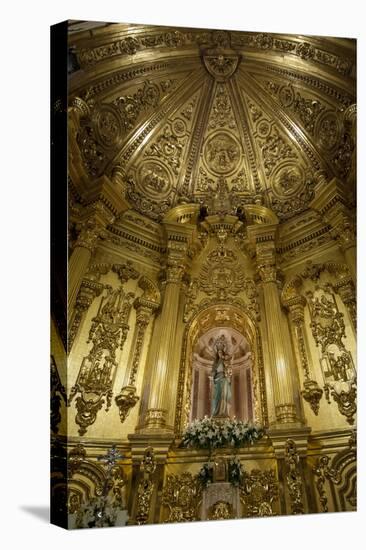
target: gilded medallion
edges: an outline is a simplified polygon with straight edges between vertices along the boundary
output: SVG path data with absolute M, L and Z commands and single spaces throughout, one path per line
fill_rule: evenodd
M 234 136 L 224 132 L 218 132 L 208 139 L 204 147 L 204 159 L 208 169 L 218 175 L 228 175 L 233 173 L 238 167 L 240 160 L 240 154 L 241 150 L 238 142 Z

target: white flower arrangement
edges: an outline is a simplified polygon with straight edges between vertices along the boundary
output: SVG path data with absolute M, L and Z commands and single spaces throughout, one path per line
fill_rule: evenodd
M 205 416 L 202 420 L 195 420 L 189 424 L 182 435 L 182 446 L 187 447 L 206 448 L 211 449 L 228 446 L 239 447 L 249 444 L 253 444 L 255 441 L 260 439 L 264 434 L 264 429 L 253 423 L 245 422 L 235 419 L 228 419 L 222 422 L 210 417 Z

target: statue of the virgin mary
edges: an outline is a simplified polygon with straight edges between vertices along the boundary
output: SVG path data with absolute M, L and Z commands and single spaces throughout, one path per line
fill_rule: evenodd
M 216 354 L 212 369 L 213 382 L 214 384 L 211 406 L 211 416 L 216 417 L 229 417 L 231 398 L 231 370 L 228 363 L 230 359 L 230 357 L 227 352 L 226 338 L 223 334 L 216 342 L 215 346 Z

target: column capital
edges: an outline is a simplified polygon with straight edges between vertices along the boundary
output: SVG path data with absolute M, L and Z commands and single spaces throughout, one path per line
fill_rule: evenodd
M 142 297 L 138 297 L 134 302 L 134 307 L 136 310 L 136 324 L 143 326 L 148 324 L 153 314 L 155 313 L 159 306 L 159 304 L 152 302 L 147 300 Z
M 277 281 L 277 269 L 275 265 L 267 264 L 263 264 L 258 266 L 258 272 L 262 283 L 276 283 Z
M 74 249 L 79 247 L 80 248 L 85 248 L 92 253 L 95 249 L 97 245 L 98 240 L 104 228 L 102 224 L 98 223 L 96 219 L 92 217 L 84 221 L 81 225 L 81 229 L 77 239 L 74 245 Z
M 185 272 L 185 265 L 179 262 L 179 260 L 171 259 L 168 262 L 166 269 L 166 282 L 169 283 L 174 283 L 176 284 L 181 283 L 182 280 Z
M 167 248 L 167 254 L 165 266 L 165 277 L 166 283 L 181 283 L 182 280 L 185 273 L 188 260 L 187 254 L 188 248 L 188 242 L 184 237 L 176 235 L 171 235 L 168 237 Z

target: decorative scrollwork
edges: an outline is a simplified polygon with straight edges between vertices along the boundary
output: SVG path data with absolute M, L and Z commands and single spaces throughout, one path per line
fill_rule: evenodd
M 307 292 L 312 321 L 310 326 L 317 346 L 320 345 L 323 353 L 325 352 L 329 344 L 336 344 L 341 350 L 345 347 L 342 339 L 346 337 L 343 315 L 339 310 L 332 294 L 327 298 L 326 294 L 315 295 L 310 291 Z
M 60 406 L 61 408 L 61 400 L 62 398 L 66 404 L 67 402 L 67 398 L 65 389 L 61 382 L 55 361 L 53 356 L 51 354 L 51 382 L 50 386 L 51 390 L 50 395 L 51 402 L 50 406 L 51 422 L 51 429 L 54 433 L 58 433 L 58 425 L 61 419 Z
M 75 527 L 80 528 L 87 528 L 111 526 L 115 525 L 119 512 L 126 508 L 125 497 L 125 479 L 122 467 L 116 462 L 123 458 L 114 445 L 104 456 L 98 457 L 98 460 L 105 463 L 105 467 L 101 468 L 92 461 L 86 459 L 85 452 L 79 453 L 78 462 L 78 467 L 74 472 L 74 480 L 77 472 L 91 479 L 94 485 L 94 495 L 85 502 L 83 502 L 75 509 L 76 515 Z M 70 453 L 69 460 L 77 455 Z M 96 478 L 94 472 L 99 472 Z M 68 513 L 74 513 L 70 508 Z
M 295 442 L 289 438 L 286 442 L 285 451 L 285 461 L 287 468 L 286 480 L 290 498 L 291 508 L 291 514 L 304 514 L 303 494 L 304 492 L 303 482 L 299 467 L 300 463 L 300 459 Z
M 112 269 L 113 272 L 117 274 L 119 279 L 122 284 L 126 283 L 129 279 L 136 280 L 139 276 L 139 272 L 134 268 L 132 262 L 130 261 L 125 262 L 127 263 L 121 264 L 113 264 Z
M 277 501 L 279 497 L 279 491 L 278 482 L 274 470 L 266 470 L 262 471 L 254 468 L 250 473 L 244 472 L 243 475 L 243 479 L 240 488 L 241 499 L 244 506 L 244 517 L 255 517 L 272 516 L 276 514 L 273 510 L 273 503 Z
M 216 55 L 205 55 L 203 59 L 205 66 L 208 71 L 215 79 L 219 81 L 223 81 L 229 79 L 235 72 L 237 68 L 239 61 L 239 57 L 235 55 L 220 54 Z
M 233 129 L 236 125 L 231 104 L 227 91 L 225 84 L 218 84 L 215 98 L 208 123 L 208 128 L 213 129 L 227 127 Z
M 148 522 L 150 510 L 151 500 L 155 487 L 155 483 L 153 479 L 153 475 L 156 469 L 156 463 L 153 448 L 149 446 L 146 450 L 140 467 L 141 475 L 137 490 L 137 498 L 136 521 L 137 525 L 142 525 Z
M 231 504 L 225 501 L 219 501 L 214 503 L 209 510 L 208 515 L 208 520 L 220 520 L 231 519 L 234 517 L 232 508 Z
M 266 139 L 261 148 L 262 155 L 265 172 L 267 176 L 271 175 L 273 170 L 281 160 L 296 158 L 296 153 L 292 149 L 290 145 L 288 145 L 280 135 L 276 127 L 274 127 L 271 132 L 271 133 Z
M 169 124 L 167 124 L 164 129 L 163 133 L 159 135 L 152 145 L 151 145 L 145 150 L 144 157 L 156 157 L 165 161 L 171 168 L 174 174 L 178 176 L 181 165 L 181 159 L 183 152 L 185 142 L 177 137 L 172 130 Z
M 335 113 L 331 111 L 327 111 L 321 115 L 317 122 L 315 129 L 315 134 L 320 146 L 324 148 L 327 152 L 328 151 L 332 150 L 339 141 L 340 133 L 340 123 Z
M 169 515 L 166 522 L 184 522 L 195 521 L 199 519 L 197 512 L 198 503 L 202 490 L 197 477 L 188 472 L 178 475 L 168 475 L 162 494 L 162 501 L 163 505 L 169 508 Z
M 82 281 L 78 295 L 76 299 L 74 316 L 73 317 L 68 337 L 68 350 L 70 351 L 84 316 L 91 305 L 94 299 L 100 295 L 104 288 L 103 284 L 85 277 Z
M 114 290 L 108 287 L 106 296 L 102 298 L 97 315 L 92 321 L 88 339 L 93 345 L 88 355 L 84 357 L 76 383 L 71 390 L 69 404 L 77 393 L 81 393 L 76 400 L 77 413 L 75 421 L 80 427 L 79 431 L 80 435 L 84 434 L 89 426 L 95 422 L 98 411 L 102 408 L 106 397 L 106 411 L 111 406 L 112 390 L 115 370 L 117 366 L 116 355 L 117 348 L 123 349 L 129 327 L 127 323 L 131 308 L 134 294 L 125 292 L 122 287 Z
M 354 416 L 357 410 L 357 405 L 356 401 L 357 393 L 356 377 L 349 381 L 338 381 L 332 384 L 325 384 L 325 396 L 330 403 L 329 394 L 331 394 L 338 407 L 340 413 L 345 416 L 347 421 L 350 425 L 354 425 Z
M 344 469 L 355 463 L 356 455 L 353 445 L 354 439 L 353 432 L 349 444 L 350 450 L 342 451 L 331 460 L 329 456 L 326 455 L 319 457 L 313 469 L 313 472 L 316 478 L 316 485 L 318 492 L 322 512 L 328 512 L 328 498 L 324 487 L 327 480 L 330 485 L 340 486 L 344 478 Z M 351 496 L 348 500 L 353 508 L 356 506 L 356 475 L 353 476 L 353 488 Z

